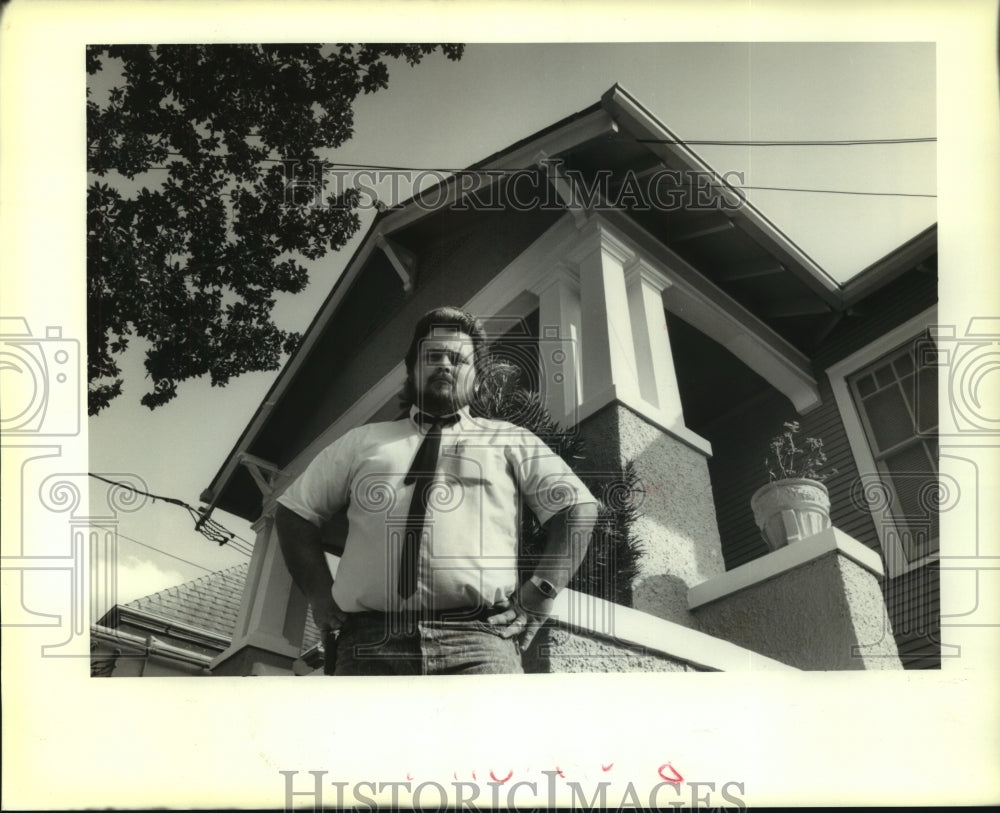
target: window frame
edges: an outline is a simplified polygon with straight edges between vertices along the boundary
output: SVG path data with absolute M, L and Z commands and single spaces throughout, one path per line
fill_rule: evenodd
M 848 378 L 890 355 L 904 345 L 914 341 L 936 324 L 937 306 L 932 306 L 874 340 L 860 349 L 826 368 L 827 374 L 855 463 L 860 477 L 873 476 L 886 477 L 879 469 L 869 442 L 859 407 L 855 400 Z M 925 566 L 939 559 L 940 533 L 939 527 L 936 551 L 913 561 L 908 561 L 896 534 L 886 534 L 887 528 L 896 524 L 887 507 L 871 513 L 889 576 L 896 577 Z

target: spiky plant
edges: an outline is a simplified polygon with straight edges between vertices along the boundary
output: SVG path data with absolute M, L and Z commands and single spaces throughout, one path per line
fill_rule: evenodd
M 621 604 L 631 604 L 631 583 L 637 572 L 643 545 L 631 534 L 637 516 L 642 486 L 631 460 L 621 470 L 598 477 L 582 478 L 599 502 L 600 509 L 592 540 L 585 558 L 570 584 L 569 588 Z M 573 430 L 561 427 L 552 417 L 542 402 L 539 394 L 521 384 L 521 371 L 515 364 L 491 357 L 480 372 L 477 398 L 472 407 L 475 414 L 494 419 L 508 421 L 533 432 L 570 466 L 576 468 L 586 459 L 584 442 Z M 533 571 L 545 541 L 545 532 L 531 511 L 523 511 L 520 548 L 520 568 L 525 579 Z

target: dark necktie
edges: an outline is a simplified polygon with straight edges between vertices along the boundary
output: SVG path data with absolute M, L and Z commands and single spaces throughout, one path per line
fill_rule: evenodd
M 404 533 L 398 582 L 398 594 L 406 599 L 413 594 L 416 588 L 420 546 L 430 489 L 434 479 L 441 445 L 441 428 L 458 422 L 459 414 L 439 417 L 418 413 L 416 419 L 418 423 L 429 428 L 404 479 L 404 484 L 414 486 Z

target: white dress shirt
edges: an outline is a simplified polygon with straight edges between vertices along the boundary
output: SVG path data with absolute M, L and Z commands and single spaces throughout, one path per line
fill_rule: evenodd
M 333 598 L 345 612 L 429 609 L 434 610 L 489 605 L 510 595 L 515 590 L 520 498 L 543 524 L 558 512 L 573 505 L 598 502 L 571 469 L 534 434 L 511 423 L 472 417 L 467 408 L 460 411 L 457 424 L 442 428 L 441 449 L 424 525 L 416 592 L 405 601 L 398 596 L 397 587 L 402 539 L 414 486 L 402 483 L 426 432 L 414 419 L 415 407 L 407 420 L 368 424 L 349 431 L 320 452 L 277 502 L 318 526 L 347 505 L 349 532 L 333 588 Z

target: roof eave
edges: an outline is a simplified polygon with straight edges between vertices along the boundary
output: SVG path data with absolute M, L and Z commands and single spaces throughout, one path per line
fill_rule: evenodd
M 126 606 L 117 606 L 119 625 L 123 620 L 162 634 L 173 634 L 197 644 L 208 646 L 225 648 L 231 641 L 232 637 L 191 625 L 172 618 L 138 608 Z
M 874 291 L 887 285 L 895 279 L 918 265 L 937 252 L 937 223 L 934 223 L 860 272 L 844 286 L 843 293 L 845 307 L 852 305 L 870 294 Z
M 743 202 L 730 216 L 752 235 L 760 237 L 776 251 L 783 265 L 833 308 L 840 308 L 842 301 L 841 286 L 802 249 L 751 203 L 740 190 L 730 185 L 665 125 L 661 122 L 621 85 L 616 84 L 602 96 L 602 102 L 619 126 L 636 137 L 649 141 L 647 148 L 667 163 L 700 173 L 708 173 L 716 176 Z

